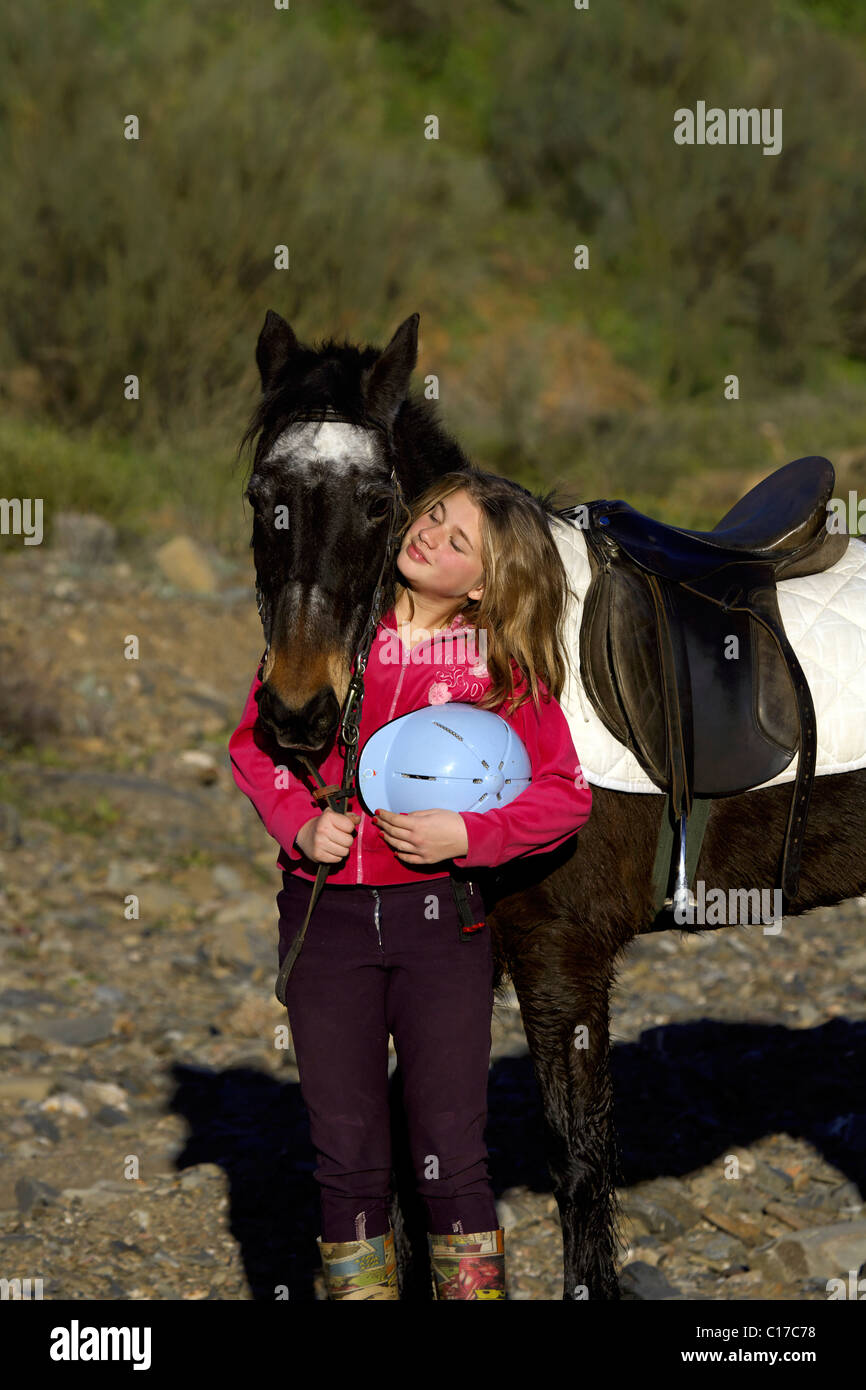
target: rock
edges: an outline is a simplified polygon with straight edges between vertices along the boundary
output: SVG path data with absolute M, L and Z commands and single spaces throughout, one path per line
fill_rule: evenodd
M 125 991 L 110 986 L 100 985 L 94 988 L 92 992 L 92 997 L 96 1002 L 103 1003 L 115 1006 L 120 1006 L 129 998 Z
M 34 1133 L 47 1138 L 53 1143 L 59 1143 L 62 1137 L 60 1129 L 47 1115 L 37 1112 L 29 1117 L 29 1123 Z
M 56 1113 L 72 1116 L 76 1118 L 86 1118 L 89 1112 L 86 1106 L 75 1096 L 67 1092 L 60 1092 L 41 1102 L 40 1108 L 43 1112 Z
M 702 1213 L 684 1194 L 681 1184 L 668 1178 L 661 1178 L 641 1184 L 639 1194 L 655 1201 L 678 1220 L 684 1229 L 689 1230 L 701 1221 Z
M 664 1248 L 653 1236 L 643 1235 L 638 1235 L 631 1240 L 624 1255 L 624 1267 L 637 1261 L 656 1267 L 665 1256 Z
M 863 1201 L 858 1184 L 852 1181 L 846 1181 L 830 1193 L 831 1204 L 839 1211 L 857 1214 L 863 1209 Z
M 676 1204 L 669 1198 L 665 1205 L 640 1191 L 631 1191 L 623 1200 L 623 1211 L 626 1216 L 643 1224 L 649 1234 L 659 1235 L 667 1239 L 682 1235 L 688 1227 L 700 1221 L 700 1213 L 685 1201 L 685 1206 L 694 1212 L 694 1220 L 688 1219 L 688 1224 L 670 1209 Z
M 100 516 L 72 511 L 62 511 L 55 515 L 52 536 L 53 549 L 62 553 L 63 557 L 75 564 L 90 568 L 96 565 L 109 563 L 114 557 L 117 534 L 115 528 Z
M 792 1282 L 812 1277 L 846 1277 L 851 1270 L 857 1271 L 866 1258 L 866 1219 L 809 1228 L 775 1240 L 752 1252 L 752 1263 L 771 1278 Z
M 201 960 L 196 956 L 189 954 L 179 954 L 172 957 L 170 962 L 172 969 L 182 974 L 194 975 L 200 973 L 202 966 Z
M 818 1009 L 809 1002 L 804 1002 L 797 1007 L 796 1014 L 796 1018 L 798 1026 L 803 1029 L 812 1028 L 822 1020 L 824 1016 L 822 1011 Z
M 241 922 L 230 922 L 221 924 L 204 933 L 199 948 L 200 953 L 207 964 L 227 965 L 248 968 L 254 964 L 254 955 L 246 928 Z
M 112 859 L 108 864 L 104 886 L 104 891 L 123 895 L 131 891 L 136 891 L 136 887 L 144 878 L 152 876 L 157 870 L 157 866 L 149 861 Z
M 113 1127 L 119 1125 L 129 1125 L 131 1122 L 131 1116 L 126 1112 L 122 1111 L 110 1106 L 102 1106 L 96 1113 L 94 1117 L 95 1122 L 107 1128 Z
M 812 1223 L 807 1212 L 801 1211 L 791 1205 L 774 1201 L 766 1202 L 765 1209 L 767 1214 L 775 1217 L 786 1225 L 795 1230 L 807 1229 Z
M 53 1019 L 40 1019 L 38 1025 L 38 1034 L 60 1043 L 75 1046 L 85 1046 L 105 1040 L 113 1035 L 115 1014 L 105 1011 L 86 1016 Z
M 35 990 L 8 988 L 0 992 L 0 1008 L 11 1009 L 27 1008 L 37 1005 L 45 1004 L 55 1008 L 61 1003 L 58 997 L 40 990 Z
M 26 1161 L 43 1158 L 45 1154 L 45 1146 L 30 1140 L 22 1140 L 10 1146 L 9 1152 L 15 1155 L 16 1157 Z
M 649 1199 L 638 1196 L 630 1200 L 629 1209 L 630 1214 L 642 1217 L 649 1228 L 650 1233 L 669 1238 L 683 1234 L 685 1227 L 667 1208 Z
M 82 1094 L 94 1103 L 123 1109 L 127 1109 L 127 1092 L 121 1087 L 111 1082 L 101 1082 L 89 1080 L 85 1080 L 81 1085 Z
M 745 1245 L 739 1240 L 729 1234 L 717 1232 L 690 1231 L 687 1244 L 690 1253 L 697 1256 L 712 1269 L 723 1274 L 744 1270 L 749 1267 L 749 1259 Z
M 671 1299 L 677 1299 L 682 1296 L 679 1292 L 658 1269 L 643 1261 L 637 1260 L 625 1266 L 619 1277 L 620 1290 L 623 1298 L 644 1301 L 657 1301 Z
M 131 891 L 136 892 L 139 897 L 140 922 L 145 926 L 156 918 L 164 916 L 178 916 L 186 912 L 190 905 L 187 893 L 182 889 L 168 883 L 160 882 L 151 882 Z
M 202 785 L 209 785 L 217 781 L 219 772 L 218 765 L 215 759 L 208 753 L 197 750 L 186 750 L 180 754 L 178 761 L 179 768 L 185 774 Z
M 66 1188 L 61 1191 L 60 1197 L 67 1201 L 76 1201 L 86 1208 L 94 1209 L 108 1205 L 117 1200 L 117 1194 L 97 1184 L 88 1189 L 72 1188 Z
M 254 893 L 242 893 L 227 901 L 219 911 L 207 917 L 209 925 L 202 931 L 199 949 L 206 963 L 224 964 L 248 969 L 258 964 L 275 975 L 277 968 L 277 927 L 278 913 L 273 899 Z
M 737 1215 L 730 1211 L 726 1211 L 721 1205 L 710 1204 L 703 1209 L 703 1218 L 723 1231 L 743 1241 L 753 1244 L 761 1240 L 763 1233 L 762 1226 L 759 1220 L 752 1218 L 745 1214 Z
M 186 1190 L 197 1190 L 207 1185 L 212 1179 L 212 1175 L 210 1171 L 201 1172 L 196 1170 L 184 1171 L 179 1180 L 180 1187 Z M 209 1170 L 213 1165 L 208 1165 Z
M 635 1242 L 641 1238 L 650 1236 L 649 1219 L 643 1217 L 635 1210 L 627 1211 L 623 1210 L 623 1214 L 619 1219 L 617 1225 L 618 1237 L 624 1250 L 634 1246 Z
M 780 1198 L 790 1197 L 793 1192 L 793 1179 L 782 1170 L 761 1160 L 757 1164 L 752 1180 L 753 1184 L 765 1192 Z
M 275 939 L 278 914 L 274 897 L 254 892 L 242 892 L 231 897 L 219 908 L 213 919 L 217 926 L 240 921 L 253 926 L 258 930 L 269 927 L 273 929 Z
M 55 1203 L 60 1196 L 59 1190 L 40 1180 L 27 1177 L 22 1177 L 16 1182 L 15 1193 L 19 1211 L 23 1214 L 29 1212 L 35 1205 L 46 1206 Z
M 233 894 L 242 892 L 244 887 L 243 879 L 239 873 L 228 865 L 218 864 L 212 870 L 211 874 L 215 887 L 222 893 Z
M 214 593 L 217 587 L 216 577 L 212 566 L 201 547 L 189 536 L 177 536 L 157 549 L 155 560 L 168 581 L 184 592 L 203 594 Z
M 274 1045 L 274 1027 L 286 1025 L 286 1012 L 272 994 L 253 993 L 244 997 L 222 1022 L 224 1032 L 242 1037 L 255 1037 L 270 1045 Z M 283 1056 L 295 1055 L 284 1049 Z
M 497 1213 L 500 1226 L 508 1230 L 514 1228 L 517 1223 L 517 1216 L 515 1210 L 506 1200 L 498 1199 L 496 1202 Z
M 10 1076 L 0 1076 L 0 1101 L 7 1100 L 42 1100 L 49 1095 L 55 1084 L 54 1078 L 41 1075 L 26 1075 Z

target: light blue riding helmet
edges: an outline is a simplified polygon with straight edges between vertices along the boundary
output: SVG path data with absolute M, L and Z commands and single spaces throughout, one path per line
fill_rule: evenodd
M 357 785 L 362 801 L 372 814 L 378 807 L 396 814 L 441 808 L 461 812 L 482 812 L 509 804 L 531 783 L 531 761 L 520 738 L 502 716 L 466 703 L 450 703 L 419 709 L 386 724 L 367 739 L 359 759 Z

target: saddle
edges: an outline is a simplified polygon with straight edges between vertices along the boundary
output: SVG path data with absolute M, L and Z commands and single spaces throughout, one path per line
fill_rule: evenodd
M 784 630 L 775 589 L 779 580 L 821 572 L 836 563 L 846 551 L 848 536 L 827 530 L 827 504 L 835 488 L 835 472 L 829 460 L 809 456 L 783 466 L 745 495 L 709 533 L 659 523 L 622 501 L 598 500 L 587 505 L 586 535 L 592 578 L 586 597 L 580 632 L 581 675 L 587 694 L 609 732 L 630 749 L 651 780 L 670 797 L 671 813 L 680 828 L 680 864 L 674 903 L 686 899 L 685 834 L 694 799 L 731 796 L 758 786 L 781 772 L 800 751 L 781 864 L 781 889 L 788 900 L 796 896 L 804 830 L 815 770 L 817 735 L 814 707 L 806 678 Z

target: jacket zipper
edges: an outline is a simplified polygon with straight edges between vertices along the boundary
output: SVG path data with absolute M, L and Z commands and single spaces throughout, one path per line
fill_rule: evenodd
M 375 888 L 371 888 L 375 899 L 374 916 L 374 920 L 378 939 L 379 949 L 383 951 L 380 927 L 380 897 L 378 892 Z
M 362 851 L 362 842 L 365 825 L 365 814 L 361 811 L 361 818 L 357 830 L 355 849 L 356 853 L 356 883 L 360 885 L 362 881 L 363 868 Z M 394 712 L 398 702 L 407 666 L 401 665 L 400 673 L 389 712 L 387 722 L 391 722 L 394 718 Z

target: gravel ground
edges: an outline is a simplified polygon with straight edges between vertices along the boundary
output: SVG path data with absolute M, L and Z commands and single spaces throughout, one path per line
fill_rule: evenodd
M 43 1279 L 44 1298 L 85 1300 L 224 1299 L 320 1298 L 314 1159 L 291 1046 L 274 1046 L 274 1031 L 287 1017 L 272 995 L 276 956 L 276 849 L 231 777 L 226 750 L 261 649 L 250 584 L 225 566 L 211 594 L 190 599 L 158 573 L 33 551 L 0 557 L 0 725 L 12 730 L 0 784 L 0 1277 Z M 624 1213 L 621 1284 L 626 1299 L 824 1300 L 828 1281 L 866 1262 L 866 1098 L 866 942 L 863 901 L 785 921 L 778 937 L 745 928 L 686 935 L 668 932 L 636 940 L 624 961 L 613 1006 L 613 1055 Z M 561 1233 L 541 1145 L 540 1103 L 514 994 L 495 1010 L 488 1137 L 491 1173 L 506 1234 L 510 1299 L 553 1300 L 562 1296 Z M 130 632 L 141 637 L 140 660 L 125 661 L 122 645 Z M 124 915 L 129 894 L 139 897 L 139 919 Z

